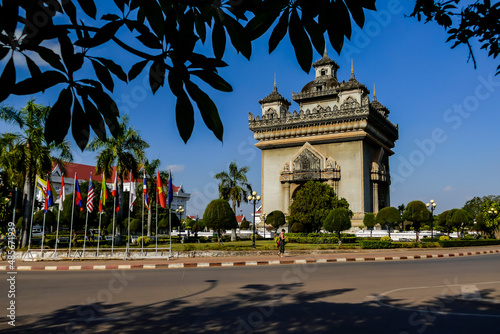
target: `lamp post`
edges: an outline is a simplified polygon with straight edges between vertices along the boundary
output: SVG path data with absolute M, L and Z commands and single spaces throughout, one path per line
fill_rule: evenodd
M 260 201 L 261 197 L 259 194 L 258 196 L 256 191 L 253 191 L 251 196 L 250 194 L 247 198 L 249 202 L 253 202 L 253 235 L 252 233 L 253 239 L 252 237 L 253 241 L 252 247 L 255 249 L 255 217 L 256 213 L 255 210 L 255 206 L 258 201 Z
M 180 224 L 179 228 L 182 229 L 182 221 L 181 223 L 182 217 L 182 213 L 185 211 L 183 207 L 181 206 L 180 206 L 175 210 L 178 215 L 179 213 L 179 218 Z M 181 231 L 179 229 L 179 236 Z
M 431 240 L 433 237 L 433 213 L 435 209 L 436 205 L 437 206 L 436 202 L 432 199 L 429 201 L 431 202 L 426 204 L 427 207 L 430 208 L 431 212 Z

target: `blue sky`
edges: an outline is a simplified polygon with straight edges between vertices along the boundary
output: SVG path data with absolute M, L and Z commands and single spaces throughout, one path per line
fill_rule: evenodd
M 353 59 L 356 78 L 372 91 L 375 83 L 378 100 L 390 109 L 389 119 L 399 126 L 400 137 L 390 160 L 392 178 L 391 205 L 396 206 L 414 200 L 428 201 L 433 198 L 437 203 L 436 213 L 463 205 L 474 196 L 497 195 L 500 183 L 497 131 L 500 120 L 500 76 L 494 77 L 497 63 L 474 45 L 479 69 L 474 69 L 472 63 L 467 63 L 467 49 L 461 46 L 451 51 L 445 31 L 434 24 L 425 24 L 403 16 L 412 12 L 411 1 L 377 1 L 379 12 L 366 12 L 367 19 L 364 31 L 355 28 L 351 41 L 347 41 L 340 56 L 329 46 L 327 54 L 341 66 L 337 76 L 341 80 L 349 80 L 351 59 Z M 160 158 L 163 169 L 172 168 L 175 185 L 183 184 L 186 191 L 192 194 L 187 210 L 188 215 L 202 215 L 207 203 L 218 196 L 217 184 L 212 175 L 228 168 L 229 163 L 235 160 L 239 166 L 249 166 L 248 180 L 260 194 L 261 164 L 261 152 L 254 147 L 253 133 L 248 129 L 248 113 L 261 114 L 258 100 L 271 93 L 276 73 L 278 90 L 284 97 L 291 101 L 292 92 L 299 92 L 305 84 L 314 78 L 313 72 L 304 73 L 297 63 L 287 36 L 272 55 L 268 55 L 266 38 L 253 43 L 253 54 L 250 61 L 228 49 L 224 57 L 229 66 L 219 72 L 233 87 L 233 93 L 221 93 L 204 86 L 217 105 L 224 125 L 224 142 L 220 143 L 205 126 L 200 116 L 196 115 L 194 132 L 188 143 L 184 144 L 179 135 L 175 123 L 175 101 L 168 89 L 162 88 L 153 96 L 147 85 L 146 72 L 127 85 L 115 81 L 114 97 L 122 112 L 129 115 L 131 123 L 151 146 L 146 152 L 149 159 Z M 36 103 L 53 105 L 60 88 L 55 87 L 45 94 L 36 96 Z M 95 165 L 95 154 L 74 149 L 75 162 Z M 21 109 L 29 97 L 10 97 L 5 104 Z M 248 215 L 252 212 L 249 204 L 243 204 L 238 210 Z M 124 68 L 127 72 L 131 65 L 128 58 L 124 58 Z M 4 124 L 0 124 L 0 133 L 10 128 Z M 292 103 L 291 110 L 298 110 L 298 104 Z M 315 53 L 314 60 L 320 59 L 322 55 Z

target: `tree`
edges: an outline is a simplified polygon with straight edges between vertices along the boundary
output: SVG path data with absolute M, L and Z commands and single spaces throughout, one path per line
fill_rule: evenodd
M 351 228 L 351 224 L 352 212 L 345 208 L 337 208 L 330 211 L 326 217 L 323 222 L 323 228 L 330 232 L 337 232 L 340 243 L 341 237 L 341 231 L 347 230 Z
M 370 213 L 366 213 L 363 219 L 363 223 L 370 231 L 370 237 L 372 237 L 372 232 L 375 225 L 376 225 L 375 216 L 373 213 L 369 212 Z
M 34 198 L 33 185 L 37 174 L 43 176 L 50 172 L 55 162 L 64 171 L 64 163 L 73 159 L 69 143 L 61 139 L 60 144 L 48 143 L 44 137 L 44 130 L 51 108 L 36 104 L 31 99 L 24 108 L 18 111 L 5 107 L 0 107 L 0 119 L 19 126 L 20 133 L 3 133 L 0 137 L 0 166 L 8 175 L 8 182 L 12 185 L 16 185 L 19 189 L 23 189 L 23 222 L 21 247 L 27 247 L 32 206 Z
M 397 208 L 400 214 L 401 218 L 401 231 L 404 231 L 405 229 L 404 223 L 404 219 L 402 219 L 404 211 L 405 211 L 405 206 L 406 205 L 402 204 L 397 207 L 399 208 Z
M 459 238 L 462 233 L 462 236 L 466 228 L 470 228 L 473 221 L 472 217 L 469 214 L 466 210 L 462 209 L 457 209 L 452 213 L 450 221 L 452 225 L 457 231 Z
M 57 219 L 56 215 L 53 212 L 49 210 L 45 215 L 45 227 L 50 230 L 56 227 Z M 44 214 L 44 210 L 39 210 L 34 214 L 33 221 L 33 225 L 36 225 L 43 226 Z
M 243 220 L 240 224 L 240 229 L 245 230 L 249 229 L 251 223 L 247 220 Z
M 306 232 L 318 231 L 321 228 L 323 221 L 332 209 L 339 208 L 344 208 L 349 209 L 349 204 L 344 198 L 338 199 L 332 187 L 324 183 L 313 181 L 308 181 L 297 191 L 292 204 L 290 207 L 290 215 L 292 224 L 299 222 L 302 223 Z
M 386 226 L 389 232 L 389 237 L 390 235 L 390 231 L 392 227 L 396 224 L 399 224 L 401 221 L 401 217 L 398 209 L 397 209 L 393 207 L 385 207 L 378 212 L 376 216 L 376 223 L 381 225 L 379 226 L 383 227 Z
M 224 171 L 214 175 L 214 178 L 220 181 L 219 186 L 219 198 L 232 202 L 232 208 L 234 213 L 236 213 L 236 207 L 240 207 L 242 201 L 246 203 L 248 202 L 247 195 L 252 192 L 251 186 L 248 182 L 246 175 L 250 167 L 245 166 L 238 169 L 237 163 L 234 161 L 229 164 L 229 172 Z M 236 240 L 236 231 L 233 229 L 231 239 Z
M 500 4 L 497 2 L 492 5 L 490 0 L 478 1 L 471 4 L 465 1 L 461 1 L 467 5 L 463 8 L 459 9 L 454 4 L 459 4 L 460 0 L 445 1 L 429 0 L 416 0 L 416 4 L 413 12 L 410 16 L 416 17 L 420 21 L 424 15 L 427 22 L 435 21 L 438 25 L 443 26 L 448 34 L 450 35 L 447 41 L 454 41 L 452 49 L 464 43 L 467 47 L 469 52 L 469 60 L 471 58 L 476 69 L 476 62 L 471 41 L 476 39 L 482 44 L 481 49 L 488 51 L 488 56 L 495 58 L 500 54 L 500 39 L 498 38 L 500 31 L 499 19 L 500 15 Z M 500 65 L 498 65 L 496 75 L 500 74 Z M 452 20 L 452 17 L 458 17 L 461 19 Z
M 419 242 L 419 235 L 421 224 L 426 222 L 431 219 L 431 212 L 427 209 L 425 204 L 421 201 L 413 201 L 408 203 L 403 214 L 403 219 L 412 222 L 413 227 L 416 232 L 416 241 Z
M 159 230 L 160 229 L 169 231 L 169 235 L 170 234 L 169 227 L 168 212 L 158 223 Z M 170 221 L 171 228 L 180 226 L 180 221 L 177 215 L 173 212 L 170 215 L 171 223 Z
M 99 20 L 96 13 L 104 11 L 100 2 L 97 8 L 94 0 L 80 1 L 10 1 L 0 8 L 0 16 L 4 22 L 0 32 L 0 60 L 9 57 L 2 75 L 0 103 L 11 94 L 30 95 L 58 85 L 63 87 L 49 120 L 45 135 L 48 142 L 60 143 L 67 133 L 71 124 L 73 137 L 81 149 L 85 148 L 91 128 L 101 140 L 105 140 L 107 125 L 112 135 L 116 136 L 118 108 L 108 93 L 114 90 L 114 77 L 124 82 L 131 82 L 148 66 L 149 82 L 153 94 L 166 84 L 177 99 L 176 111 L 177 127 L 184 142 L 190 138 L 194 123 L 194 110 L 191 100 L 195 102 L 207 127 L 222 141 L 223 127 L 216 106 L 207 94 L 194 82 L 201 81 L 220 91 L 230 92 L 233 88 L 217 74 L 218 69 L 227 65 L 223 60 L 228 35 L 235 50 L 249 60 L 252 52 L 252 41 L 262 36 L 278 20 L 269 41 L 269 52 L 273 51 L 288 32 L 299 63 L 303 70 L 308 72 L 312 64 L 313 47 L 321 54 L 325 46 L 324 32 L 328 32 L 330 42 L 340 54 L 345 37 L 351 37 L 351 15 L 359 26 L 363 26 L 365 18 L 363 9 L 375 10 L 375 0 L 361 2 L 318 0 L 312 5 L 310 1 L 264 1 L 257 0 L 235 1 L 201 1 L 185 2 L 169 0 L 149 1 L 122 0 L 115 2 L 117 8 L 106 13 Z M 16 83 L 16 68 L 14 52 L 26 59 L 31 77 Z M 213 59 L 194 52 L 206 41 L 207 33 L 211 33 Z M 124 54 L 131 54 L 137 61 L 126 74 L 119 62 L 123 62 Z M 62 59 L 44 45 L 47 40 L 54 41 L 62 51 Z M 33 60 L 34 56 L 40 56 L 52 69 L 43 72 Z M 91 78 L 86 70 L 91 66 L 97 75 Z M 101 51 L 113 49 L 102 57 Z M 110 44 L 116 44 L 119 49 L 111 48 Z M 343 22 L 339 26 L 330 22 Z M 15 31 L 23 31 L 22 37 Z M 39 24 L 42 18 L 45 24 Z
M 266 218 L 266 224 L 271 225 L 274 229 L 276 233 L 278 229 L 278 228 L 286 223 L 285 216 L 283 212 L 278 210 L 275 210 L 270 213 Z
M 500 239 L 500 203 L 492 201 L 493 200 L 489 200 L 482 204 L 481 212 L 483 215 L 484 224 L 490 232 L 490 236 L 496 235 L 494 236 Z
M 128 126 L 128 117 L 123 116 L 114 137 L 102 139 L 97 137 L 88 144 L 88 150 L 93 151 L 101 150 L 97 157 L 96 170 L 97 174 L 103 174 L 106 179 L 111 178 L 113 167 L 116 166 L 116 172 L 118 176 L 118 189 L 120 201 L 120 208 L 117 215 L 117 221 L 121 222 L 123 218 L 124 207 L 123 184 L 123 180 L 128 177 L 131 171 L 135 180 L 138 176 L 138 164 L 144 160 L 144 150 L 149 146 L 132 127 Z M 118 222 L 116 232 L 119 237 L 120 234 L 120 225 Z
M 468 212 L 470 216 L 475 217 L 481 212 L 483 205 L 487 202 L 500 202 L 500 196 L 488 195 L 490 196 L 476 197 L 475 197 L 470 200 L 468 200 L 462 208 L 463 209 L 464 209 Z
M 450 210 L 447 210 L 441 213 L 438 217 L 437 223 L 440 228 L 449 236 L 453 229 L 453 227 L 450 223 L 449 220 L 451 217 L 454 209 Z
M 206 208 L 203 216 L 203 220 L 208 228 L 210 228 L 217 232 L 218 236 L 218 243 L 220 246 L 221 235 L 223 230 L 233 229 L 237 228 L 237 221 L 234 212 L 231 208 L 226 200 L 222 199 L 217 199 L 211 201 Z

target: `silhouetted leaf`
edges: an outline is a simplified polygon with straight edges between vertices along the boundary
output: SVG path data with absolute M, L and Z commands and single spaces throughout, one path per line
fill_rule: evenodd
M 41 71 L 39 68 L 32 59 L 25 55 L 25 59 L 27 63 L 28 68 L 30 72 L 31 77 L 36 77 L 40 75 L 41 75 Z
M 148 31 L 148 32 L 142 34 L 136 37 L 142 43 L 147 47 L 149 48 L 156 49 L 162 49 L 163 47 L 160 40 L 159 40 L 157 36 Z
M 122 12 L 124 12 L 125 8 L 125 5 L 130 2 L 127 0 L 114 0 L 114 1 L 116 5 L 120 10 Z
M 191 71 L 190 74 L 195 75 L 214 88 L 220 91 L 229 92 L 233 91 L 231 85 L 228 83 L 216 73 L 210 71 L 204 70 L 194 70 L 196 71 Z
M 127 76 L 120 65 L 117 64 L 113 61 L 109 59 L 100 57 L 95 57 L 95 59 L 99 60 L 106 68 L 114 74 L 121 80 L 125 82 L 127 82 Z
M 283 12 L 278 23 L 274 28 L 269 40 L 269 53 L 272 53 L 279 44 L 280 42 L 284 37 L 285 36 L 288 29 L 288 24 L 289 10 L 287 7 Z
M 33 51 L 37 52 L 43 60 L 49 64 L 52 67 L 61 71 L 65 71 L 65 68 L 61 61 L 61 59 L 59 55 L 58 55 L 53 51 L 52 50 L 42 46 L 37 46 L 33 48 Z
M 364 24 L 365 20 L 365 18 L 363 8 L 361 4 L 358 0 L 343 0 L 345 1 L 354 20 L 357 24 L 358 26 L 362 28 Z
M 258 38 L 268 31 L 271 26 L 278 17 L 281 11 L 277 10 L 271 10 L 265 13 L 254 17 L 246 24 L 245 29 L 248 33 L 250 40 L 254 40 Z
M 78 0 L 78 2 L 83 11 L 89 16 L 94 19 L 96 19 L 97 10 L 95 5 L 94 0 Z
M 7 32 L 7 36 L 10 33 L 14 33 L 16 29 L 19 10 L 19 5 L 18 1 L 2 1 L 2 12 L 3 14 L 1 18 L 3 22 L 2 23 L 2 27 Z
M 133 65 L 128 74 L 128 78 L 130 82 L 131 81 L 137 77 L 142 71 L 149 61 L 150 60 L 143 60 L 145 61 L 141 61 Z
M 214 103 L 207 94 L 200 90 L 198 86 L 190 81 L 185 81 L 185 85 L 188 93 L 191 98 L 195 101 L 204 121 L 206 125 L 214 134 L 222 142 L 223 134 L 223 126 L 219 116 L 217 108 Z
M 153 93 L 154 95 L 159 88 L 159 87 L 163 86 L 165 78 L 165 74 L 166 70 L 163 60 L 155 60 L 150 68 L 149 75 L 149 82 Z
M 105 124 L 101 115 L 93 103 L 89 100 L 87 95 L 82 95 L 83 106 L 88 117 L 91 126 L 93 130 L 98 137 L 102 141 L 106 140 L 106 133 Z
M 0 60 L 1 60 L 6 56 L 7 56 L 9 52 L 11 49 L 6 47 L 0 46 Z
M 11 57 L 7 63 L 0 77 L 0 102 L 4 101 L 10 94 L 12 88 L 14 87 L 16 79 L 16 73 L 13 56 Z
M 325 47 L 324 33 L 320 28 L 317 22 L 312 18 L 308 16 L 302 16 L 302 21 L 307 32 L 317 52 L 321 54 L 324 51 Z
M 108 23 L 101 28 L 97 31 L 93 38 L 89 39 L 85 38 L 77 40 L 74 44 L 75 45 L 88 48 L 92 48 L 107 42 L 112 38 L 113 38 L 116 33 L 123 23 L 123 21 L 114 21 Z
M 82 87 L 82 90 L 89 95 L 89 96 L 94 102 L 97 107 L 98 111 L 102 114 L 107 125 L 111 133 L 114 137 L 118 137 L 120 131 L 118 121 L 119 112 L 118 107 L 108 94 L 101 90 L 90 87 Z
M 89 138 L 90 132 L 90 128 L 88 120 L 78 100 L 75 97 L 74 102 L 72 117 L 72 134 L 75 141 L 77 145 L 82 151 L 86 148 Z
M 96 74 L 100 82 L 102 82 L 105 87 L 112 92 L 114 88 L 114 83 L 110 73 L 108 69 L 104 66 L 98 62 L 92 59 L 91 60 L 92 64 L 94 68 Z
M 202 15 L 196 15 L 195 18 L 195 23 L 196 31 L 198 35 L 202 42 L 203 43 L 205 43 L 206 37 L 206 29 L 205 22 L 201 16 Z
M 164 31 L 163 27 L 164 25 L 164 21 L 163 12 L 160 6 L 156 0 L 144 0 L 140 2 L 140 6 L 144 13 L 151 27 L 157 36 L 161 38 L 164 36 Z
M 296 10 L 292 10 L 290 19 L 289 32 L 289 36 L 295 52 L 299 64 L 303 70 L 307 73 L 310 69 L 312 61 L 312 49 L 311 44 Z
M 224 22 L 232 44 L 239 53 L 240 51 L 245 58 L 250 59 L 251 54 L 252 50 L 251 42 L 246 30 L 245 30 L 241 24 L 234 19 L 228 15 L 224 13 Z
M 71 109 L 73 101 L 73 96 L 70 88 L 64 88 L 61 92 L 56 102 L 51 109 L 48 117 L 46 122 L 45 131 L 45 138 L 48 144 L 53 142 L 56 144 L 60 144 L 64 139 L 68 132 L 70 126 L 71 120 Z
M 215 58 L 207 58 L 206 56 L 196 53 L 192 53 L 188 59 L 191 63 L 192 64 L 187 67 L 190 68 L 200 68 L 209 69 L 215 72 L 216 72 L 218 67 L 224 67 L 229 66 L 223 60 Z
M 106 14 L 101 17 L 102 20 L 111 21 L 115 21 L 120 20 L 120 17 L 118 15 L 112 14 Z
M 190 100 L 186 93 L 181 89 L 182 93 L 177 94 L 176 109 L 176 122 L 179 133 L 184 142 L 187 143 L 192 133 L 194 126 L 194 110 Z
M 218 59 L 222 59 L 225 51 L 226 41 L 226 34 L 223 26 L 220 21 L 216 19 L 214 23 L 214 25 L 212 33 L 212 45 L 215 57 Z
M 347 12 L 347 17 L 344 13 L 343 7 L 345 7 L 342 1 L 338 2 L 332 2 L 330 7 L 331 17 L 325 18 L 324 21 L 326 22 L 328 33 L 329 39 L 331 44 L 339 55 L 342 49 L 344 41 L 344 31 L 342 28 L 342 22 L 349 21 L 349 30 L 350 28 L 350 17 Z
M 103 89 L 103 87 L 101 83 L 99 81 L 90 79 L 83 79 L 79 81 L 81 82 L 90 85 L 101 90 Z
M 28 95 L 37 93 L 43 91 L 60 83 L 69 82 L 66 76 L 60 72 L 54 71 L 41 72 L 38 76 L 34 76 L 17 83 L 13 88 L 13 94 L 20 95 Z

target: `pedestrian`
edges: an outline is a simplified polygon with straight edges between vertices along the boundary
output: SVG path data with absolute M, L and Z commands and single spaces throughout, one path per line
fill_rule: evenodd
M 284 257 L 285 249 L 286 238 L 284 229 L 282 229 L 280 234 L 279 235 L 278 240 L 278 244 L 279 250 L 278 254 L 280 257 Z

